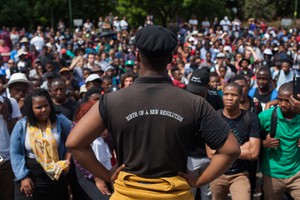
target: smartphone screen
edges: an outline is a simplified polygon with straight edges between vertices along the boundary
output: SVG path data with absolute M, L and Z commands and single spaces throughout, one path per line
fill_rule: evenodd
M 4 158 L 3 160 L 2 156 L 0 156 L 0 163 L 1 165 L 3 161 L 4 163 Z
M 300 94 L 300 77 L 294 77 L 293 82 L 293 94 L 294 98 L 297 98 L 295 99 L 300 100 L 297 96 L 297 94 Z

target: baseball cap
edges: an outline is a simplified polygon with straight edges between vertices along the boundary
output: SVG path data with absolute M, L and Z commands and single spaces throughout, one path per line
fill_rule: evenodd
M 125 66 L 133 66 L 134 65 L 134 61 L 132 60 L 128 60 L 125 62 Z
M 210 80 L 210 75 L 207 69 L 203 68 L 199 69 L 197 69 L 192 72 L 188 85 L 186 90 L 193 93 L 198 94 L 202 93 L 206 90 Z
M 87 78 L 85 82 L 87 83 L 93 81 L 97 80 L 101 81 L 101 79 L 99 75 L 97 74 L 90 74 Z
M 225 58 L 225 54 L 220 52 L 220 53 L 217 54 L 216 58 Z

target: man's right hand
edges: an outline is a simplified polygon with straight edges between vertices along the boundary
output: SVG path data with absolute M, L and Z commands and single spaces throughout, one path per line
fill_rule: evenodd
M 25 178 L 21 181 L 21 185 L 20 190 L 22 192 L 28 197 L 32 197 L 34 190 L 33 192 L 34 187 L 33 180 L 32 182 L 31 178 L 27 177 Z
M 118 165 L 113 166 L 111 170 L 110 171 L 109 169 L 110 179 L 108 182 L 116 180 L 120 172 L 126 167 L 125 164 L 122 164 L 119 168 Z
M 279 147 L 279 143 L 280 143 L 279 139 L 275 138 L 271 138 L 269 133 L 266 137 L 266 138 L 263 142 L 263 147 L 266 148 L 275 148 Z

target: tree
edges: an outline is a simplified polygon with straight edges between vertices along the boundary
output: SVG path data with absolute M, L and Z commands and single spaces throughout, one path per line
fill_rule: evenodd
M 3 1 L 0 5 L 0 11 L 1 9 L 0 16 L 0 24 L 7 26 L 13 26 L 24 27 L 28 23 L 29 25 L 33 18 L 32 16 L 32 12 L 30 9 L 29 2 L 28 1 L 10 0 L 8 1 Z
M 242 8 L 244 14 L 244 18 L 254 17 L 257 18 L 265 18 L 269 20 L 277 19 L 275 18 L 277 17 L 291 17 L 293 16 L 294 6 L 295 0 L 279 0 L 275 1 L 271 0 L 244 0 L 245 2 L 243 7 Z
M 122 15 L 124 15 L 128 17 L 128 21 L 135 26 L 143 24 L 147 15 L 147 14 L 151 14 L 156 17 L 155 18 L 155 23 L 164 25 L 165 26 L 167 25 L 167 21 L 173 18 L 179 13 L 182 8 L 186 8 L 192 0 L 135 0 L 118 0 L 118 2 L 117 11 Z

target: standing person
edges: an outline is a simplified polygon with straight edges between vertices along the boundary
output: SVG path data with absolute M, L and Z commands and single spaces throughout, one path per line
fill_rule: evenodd
M 240 109 L 240 102 L 242 98 L 242 90 L 241 86 L 233 82 L 231 82 L 224 86 L 223 95 L 223 100 L 224 108 L 220 113 L 223 119 L 229 124 L 232 131 L 236 137 L 240 145 L 241 153 L 239 157 L 232 165 L 228 171 L 227 171 L 221 176 L 212 182 L 210 185 L 212 193 L 212 200 L 228 200 L 228 192 L 230 192 L 232 199 L 236 199 L 251 200 L 251 189 L 247 171 L 248 167 L 249 161 L 257 159 L 259 154 L 260 146 L 260 131 L 259 120 L 257 116 L 251 112 L 244 110 Z M 207 151 L 210 158 L 214 153 L 208 146 Z
M 264 200 L 280 200 L 283 198 L 284 192 L 288 192 L 295 200 L 300 198 L 300 144 L 300 127 L 299 125 L 300 115 L 293 111 L 293 106 L 289 101 L 293 92 L 293 86 L 292 81 L 284 84 L 279 88 L 278 97 L 279 107 L 273 107 L 260 113 L 259 117 L 262 127 L 261 127 L 264 139 L 263 142 L 263 150 L 262 155 L 261 170 L 263 174 L 263 180 Z M 271 128 L 272 124 L 273 112 L 277 112 L 277 116 L 275 119 L 276 123 L 275 136 L 273 137 L 270 136 Z
M 135 79 L 135 78 L 134 74 L 130 72 L 127 72 L 121 75 L 121 79 L 120 88 L 126 88 L 132 85 Z
M 192 200 L 193 196 L 190 191 L 191 186 L 199 187 L 208 183 L 219 176 L 230 166 L 240 153 L 237 141 L 230 131 L 228 126 L 202 97 L 194 95 L 172 85 L 166 71 L 167 64 L 172 61 L 172 52 L 177 45 L 177 38 L 175 34 L 160 26 L 149 25 L 139 30 L 135 37 L 138 52 L 137 56 L 141 66 L 140 77 L 135 80 L 134 84 L 126 89 L 103 95 L 95 105 L 79 122 L 74 128 L 66 143 L 77 161 L 96 176 L 106 181 L 116 180 L 114 186 L 114 192 L 111 199 L 164 199 L 175 200 L 179 199 Z M 217 150 L 206 170 L 199 177 L 188 171 L 186 165 L 189 146 L 196 130 L 203 131 L 203 137 L 210 147 Z M 111 133 L 118 161 L 120 166 L 116 171 L 116 167 L 109 171 L 104 168 L 96 159 L 90 146 L 91 142 L 106 128 Z
M 291 68 L 291 64 L 292 64 L 291 60 L 287 58 L 288 59 L 282 59 L 281 62 L 281 69 L 273 73 L 273 79 L 275 80 L 276 84 L 276 90 L 278 91 L 281 85 L 287 82 L 292 81 L 294 76 L 298 77 L 299 75 L 299 74 L 296 70 L 292 70 Z
M 55 110 L 56 112 L 64 114 L 69 120 L 73 120 L 78 103 L 75 101 L 69 98 L 68 97 L 66 91 L 67 93 L 67 87 L 64 79 L 60 78 L 56 78 L 52 80 L 50 86 L 50 94 L 51 94 L 54 105 Z
M 71 121 L 62 115 L 56 115 L 51 98 L 47 91 L 43 89 L 37 89 L 25 97 L 25 117 L 16 123 L 11 136 L 11 140 L 10 151 L 12 168 L 15 176 L 15 200 L 32 199 L 36 200 L 41 199 L 51 199 L 68 200 L 68 195 L 67 180 L 64 173 L 67 173 L 69 166 L 71 157 L 65 146 L 65 142 L 71 128 Z
M 8 83 L 3 86 L 4 88 L 8 88 L 9 90 L 9 95 L 10 97 L 15 99 L 17 102 L 21 111 L 22 111 L 24 104 L 24 99 L 26 95 L 32 84 L 31 83 L 27 78 L 25 74 L 21 73 L 16 73 L 12 75 L 9 80 Z
M 83 190 L 89 197 L 89 198 L 81 196 L 82 200 L 90 198 L 94 200 L 101 200 L 108 199 L 111 194 L 111 184 L 103 181 L 103 180 L 96 177 L 88 171 L 81 166 L 80 164 L 75 161 L 76 169 L 76 174 L 79 184 Z M 103 165 L 108 170 L 112 168 L 111 161 L 111 155 L 109 147 L 103 137 L 105 133 L 102 133 L 103 135 L 97 138 L 92 144 L 92 148 L 97 158 Z M 78 123 L 78 122 L 92 107 L 97 101 L 90 100 L 81 104 L 78 109 L 75 117 L 74 124 Z M 100 92 L 99 95 L 100 97 Z
M 221 97 L 217 93 L 216 91 L 209 90 L 210 73 L 208 68 L 195 69 L 192 74 L 189 82 L 187 86 L 187 91 L 188 91 L 196 95 L 202 96 L 215 110 L 223 109 L 223 105 Z M 202 132 L 197 132 L 190 146 L 188 161 L 187 166 L 189 170 L 198 175 L 200 175 L 210 163 L 210 159 L 207 156 L 205 147 L 205 143 L 202 138 Z M 200 189 L 201 200 L 211 200 L 211 192 L 208 183 L 207 185 L 203 185 Z M 191 188 L 193 195 L 197 198 L 196 193 L 198 188 Z
M 248 97 L 249 85 L 245 76 L 241 75 L 237 75 L 230 80 L 230 81 L 234 82 L 241 86 L 242 90 L 242 99 L 240 103 L 240 108 L 246 110 L 247 110 L 257 115 L 262 111 L 262 108 L 260 102 L 256 99 L 249 96 Z M 252 159 L 254 160 L 249 161 L 248 165 L 249 179 L 251 187 L 251 198 L 255 192 L 256 186 L 256 177 L 258 165 L 258 160 L 256 159 Z
M 270 69 L 266 66 L 261 66 L 263 67 L 258 68 L 256 77 L 257 83 L 257 88 L 255 87 L 250 90 L 248 95 L 253 98 L 255 98 L 259 101 L 261 105 L 263 110 L 265 110 L 266 103 L 267 103 L 276 99 L 277 99 L 278 94 L 277 90 L 273 87 L 272 86 L 272 78 Z
M 0 152 L 0 156 L 4 159 L 0 163 L 0 178 L 1 176 L 0 183 L 0 200 L 10 200 L 14 199 L 14 184 L 13 179 L 14 181 L 14 175 L 11 167 L 9 150 L 10 146 L 10 138 L 11 132 L 14 126 L 18 119 L 22 117 L 20 110 L 17 103 L 15 99 L 0 96 Z

